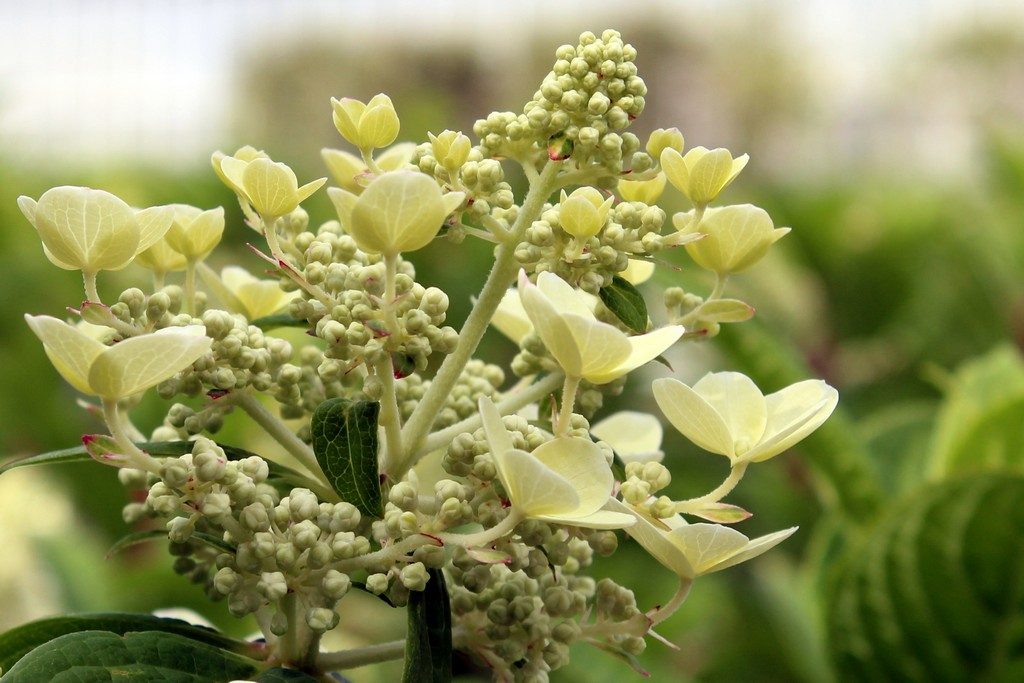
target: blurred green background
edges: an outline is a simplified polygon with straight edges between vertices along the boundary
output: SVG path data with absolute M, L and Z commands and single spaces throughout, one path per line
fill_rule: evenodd
M 100 425 L 79 408 L 21 319 L 24 312 L 57 314 L 82 298 L 79 276 L 50 266 L 14 200 L 63 183 L 106 188 L 138 206 L 172 202 L 227 208 L 229 229 L 214 266 L 236 261 L 257 269 L 235 201 L 208 168 L 208 153 L 249 143 L 294 166 L 301 180 L 324 175 L 319 149 L 344 146 L 331 125 L 328 97 L 390 94 L 402 118 L 402 139 L 418 141 L 445 128 L 470 130 L 474 119 L 496 109 L 519 109 L 549 68 L 554 48 L 588 29 L 618 28 L 639 50 L 638 66 L 650 89 L 648 108 L 633 129 L 643 138 L 653 128 L 679 126 L 688 143 L 751 153 L 752 161 L 723 200 L 756 203 L 793 231 L 759 266 L 731 283 L 732 292 L 758 309 L 756 319 L 671 354 L 676 376 L 690 382 L 710 369 L 739 369 L 751 375 L 766 393 L 806 377 L 823 377 L 841 390 L 840 409 L 826 426 L 792 452 L 753 469 L 731 500 L 756 514 L 739 529 L 751 536 L 798 524 L 802 530 L 782 547 L 752 563 L 700 580 L 683 610 L 659 631 L 681 649 L 652 642 L 640 660 L 656 680 L 742 681 L 913 680 L 1021 680 L 1024 669 L 1024 363 L 1024 13 L 1000 3 L 754 2 L 524 3 L 516 10 L 468 2 L 370 3 L 177 2 L 168 4 L 70 1 L 0 8 L 5 37 L 0 52 L 0 319 L 0 459 L 69 446 Z M 124 530 L 119 511 L 126 498 L 112 471 L 77 464 L 53 470 L 18 470 L 0 478 L 0 629 L 63 610 L 147 610 L 190 606 L 233 634 L 252 632 L 173 573 L 162 547 L 141 547 L 105 561 L 104 551 Z M 444 288 L 452 297 L 451 320 L 459 323 L 488 267 L 489 247 L 468 239 L 453 269 L 449 245 L 436 244 L 414 255 L 421 281 Z M 623 541 L 619 553 L 594 568 L 635 588 L 641 607 L 652 607 L 672 595 L 674 579 L 634 545 Z M 725 474 L 724 462 L 695 449 L 669 429 L 664 445 L 678 497 L 702 494 Z M 401 636 L 403 618 L 355 595 L 340 628 L 350 644 Z M 572 664 L 552 678 L 561 681 L 623 681 L 636 674 L 606 654 L 576 647 Z M 653 310 L 660 310 L 658 288 L 676 284 L 701 292 L 709 284 L 681 253 L 645 287 Z M 656 409 L 639 376 L 608 408 Z M 147 276 L 133 268 L 101 277 L 100 292 L 110 297 Z M 490 361 L 507 361 L 515 349 L 495 333 L 480 352 Z M 353 681 L 394 681 L 397 669 L 385 666 L 351 672 Z M 143 404 L 137 422 L 150 428 L 159 421 L 161 404 Z M 332 217 L 322 192 L 307 204 L 314 221 Z M 237 420 L 227 426 L 224 441 L 245 439 Z M 687 208 L 669 191 L 663 205 L 669 212 Z

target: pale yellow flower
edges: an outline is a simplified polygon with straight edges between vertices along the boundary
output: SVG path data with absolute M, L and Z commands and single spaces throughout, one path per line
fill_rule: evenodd
M 370 172 L 362 158 L 342 150 L 325 148 L 320 153 L 334 181 L 343 189 L 359 195 L 372 179 Z M 415 151 L 416 145 L 408 142 L 393 145 L 376 157 L 373 161 L 382 172 L 401 170 L 415 170 L 409 164 Z
M 655 522 L 632 507 L 612 498 L 607 506 L 607 510 L 634 515 L 636 523 L 626 528 L 626 532 L 650 554 L 664 566 L 684 579 L 691 579 L 734 566 L 764 553 L 795 533 L 797 526 L 751 540 L 743 534 L 726 526 L 706 523 L 688 524 L 678 515 Z
M 189 366 L 210 349 L 212 342 L 202 326 L 171 327 L 149 334 L 130 338 L 108 347 L 84 333 L 74 326 L 50 316 L 26 316 L 25 320 L 43 343 L 46 353 L 57 370 L 70 384 L 83 393 L 113 399 L 130 396 L 143 391 L 174 375 Z
M 748 462 L 762 462 L 788 449 L 817 429 L 833 412 L 838 402 L 838 392 L 822 380 L 805 380 L 765 396 L 747 376 L 735 372 L 708 373 L 691 388 L 678 380 L 667 378 L 656 379 L 651 387 L 658 405 L 674 427 L 695 444 L 708 451 L 728 457 L 733 465 Z
M 613 202 L 613 197 L 606 197 L 597 189 L 587 186 L 578 189 L 567 195 L 563 189 L 558 211 L 560 225 L 564 231 L 578 238 L 585 240 L 597 234 L 604 227 Z
M 690 235 L 697 233 L 705 235 L 700 239 L 686 243 L 685 248 L 693 260 L 703 268 L 722 274 L 736 273 L 751 267 L 765 255 L 772 244 L 790 232 L 789 228 L 775 228 L 772 219 L 763 209 L 749 204 L 707 209 L 699 225 L 694 226 L 691 213 L 676 213 L 673 218 L 674 225 L 681 234 Z
M 568 376 L 582 378 L 594 384 L 605 384 L 627 373 L 658 356 L 678 340 L 683 333 L 683 327 L 677 325 L 667 326 L 642 335 L 628 336 L 612 325 L 599 321 L 582 296 L 570 285 L 553 273 L 545 272 L 539 274 L 536 285 L 531 283 L 525 273 L 521 270 L 519 281 L 519 292 L 523 306 L 541 339 Z
M 338 188 L 329 188 L 328 194 L 335 206 L 341 224 L 361 249 L 369 253 L 395 254 L 419 249 L 430 243 L 440 230 L 447 216 L 461 205 L 465 197 L 463 192 L 443 193 L 436 181 L 424 174 L 416 172 L 398 171 L 383 174 L 372 181 L 359 196 Z
M 437 162 L 452 174 L 463 165 L 468 159 L 472 146 L 470 139 L 460 132 L 446 130 L 436 136 L 428 132 L 432 148 L 432 153 Z
M 664 456 L 661 446 L 663 435 L 663 429 L 660 421 L 652 415 L 635 411 L 621 411 L 611 415 L 592 425 L 590 431 L 594 436 L 610 445 L 623 462 L 660 462 Z
M 647 281 L 652 277 L 655 270 L 655 264 L 649 261 L 637 259 L 629 259 L 626 269 L 618 275 L 632 284 L 637 285 Z
M 684 155 L 672 148 L 665 148 L 660 155 L 661 166 L 668 179 L 673 185 L 696 205 L 702 206 L 714 200 L 738 175 L 750 159 L 746 154 L 734 159 L 728 150 L 721 148 L 710 150 L 699 146 L 690 150 Z
M 204 211 L 196 207 L 180 204 L 172 205 L 174 210 L 174 218 L 165 238 L 167 245 L 190 261 L 194 262 L 204 259 L 217 245 L 221 240 L 225 226 L 224 211 L 222 207 Z
M 334 123 L 341 136 L 360 149 L 368 149 L 385 147 L 393 142 L 399 133 L 400 121 L 390 98 L 384 94 L 378 94 L 366 103 L 350 98 L 331 99 Z
M 286 292 L 281 289 L 279 281 L 270 279 L 259 279 L 243 268 L 236 266 L 230 266 L 223 269 L 219 276 L 211 269 L 201 268 L 199 272 L 204 281 L 222 303 L 234 312 L 243 314 L 250 321 L 276 313 L 298 296 L 298 292 Z
M 653 179 L 639 181 L 619 180 L 617 187 L 618 191 L 623 200 L 641 202 L 650 205 L 656 204 L 663 193 L 667 183 L 666 175 L 660 171 Z
M 249 159 L 214 155 L 214 166 L 229 186 L 258 214 L 265 220 L 274 219 L 289 214 L 326 182 L 326 178 L 321 178 L 299 186 L 295 174 L 290 167 L 280 162 L 276 162 L 265 156 L 254 155 Z
M 526 517 L 556 523 L 589 528 L 604 529 L 622 528 L 635 523 L 632 515 L 602 509 L 611 498 L 614 477 L 600 447 L 587 439 L 567 437 L 556 438 L 543 444 L 530 453 L 516 449 L 497 409 L 487 397 L 479 399 L 480 412 L 497 473 L 513 507 Z

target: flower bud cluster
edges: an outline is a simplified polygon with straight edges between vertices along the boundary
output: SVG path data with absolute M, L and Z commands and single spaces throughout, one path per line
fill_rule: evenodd
M 475 359 L 467 363 L 455 385 L 446 397 L 445 401 L 434 424 L 441 429 L 473 415 L 477 412 L 477 402 L 481 397 L 496 398 L 505 379 L 505 374 L 501 367 Z M 396 390 L 399 408 L 404 420 L 410 416 L 431 383 L 417 374 L 413 374 L 396 381 Z
M 578 46 L 564 45 L 556 49 L 554 66 L 521 114 L 496 112 L 476 122 L 473 132 L 481 139 L 481 148 L 486 156 L 521 158 L 537 147 L 547 149 L 549 157 L 556 159 L 572 158 L 581 166 L 592 163 L 605 168 L 609 174 L 618 174 L 631 164 L 634 153 L 640 152 L 640 143 L 636 136 L 624 131 L 644 109 L 647 89 L 634 64 L 636 50 L 632 45 L 624 44 L 617 30 L 605 30 L 599 38 L 589 31 L 580 35 Z M 650 168 L 650 159 L 640 162 L 641 168 Z
M 510 184 L 505 181 L 504 170 L 498 160 L 486 158 L 480 148 L 469 148 L 469 139 L 463 134 L 446 131 L 437 136 L 432 136 L 432 140 L 417 147 L 412 162 L 423 172 L 433 176 L 442 186 L 467 193 L 465 214 L 478 220 L 484 216 L 490 215 L 499 220 L 515 220 L 514 197 Z M 458 227 L 451 227 L 449 234 Z
M 620 202 L 608 211 L 607 218 L 592 234 L 579 236 L 572 234 L 563 223 L 561 212 L 565 203 L 548 207 L 526 231 L 525 241 L 516 248 L 515 257 L 528 273 L 551 271 L 570 282 L 576 283 L 585 291 L 596 295 L 602 287 L 609 285 L 614 277 L 626 270 L 630 259 L 659 252 L 665 245 L 661 231 L 666 219 L 666 213 L 658 206 L 649 206 L 641 202 Z

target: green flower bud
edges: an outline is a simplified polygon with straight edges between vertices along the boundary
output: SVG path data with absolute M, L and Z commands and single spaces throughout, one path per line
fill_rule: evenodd
M 663 151 L 666 149 L 672 149 L 681 153 L 684 148 L 684 139 L 682 133 L 675 127 L 667 129 L 663 129 L 659 128 L 652 132 L 646 144 L 646 150 L 649 155 L 655 159 L 660 159 Z
M 419 562 L 415 562 L 402 568 L 399 574 L 399 578 L 403 586 L 411 591 L 420 591 L 424 589 L 429 578 L 429 575 L 423 563 Z
M 284 597 L 288 591 L 288 587 L 286 579 L 283 573 L 279 572 L 263 572 L 257 584 L 257 589 L 268 601 L 275 602 Z
M 378 94 L 365 104 L 352 98 L 331 99 L 334 123 L 341 136 L 357 147 L 364 150 L 386 147 L 396 140 L 400 127 L 400 122 L 391 99 L 386 94 Z
M 322 583 L 322 589 L 325 595 L 335 600 L 339 600 L 346 595 L 351 586 L 351 580 L 349 576 L 338 571 L 331 569 L 325 573 Z
M 379 595 L 387 591 L 389 583 L 388 575 L 383 573 L 375 573 L 368 576 L 366 580 L 366 587 L 368 591 L 374 594 Z
M 202 499 L 201 511 L 206 515 L 212 518 L 216 518 L 225 515 L 231 514 L 231 497 L 226 493 L 209 493 Z
M 305 619 L 307 624 L 312 631 L 317 632 L 324 632 L 332 629 L 338 624 L 339 616 L 333 611 L 329 609 L 319 607 L 310 609 L 306 612 Z
M 241 578 L 239 574 L 229 567 L 223 567 L 214 575 L 213 584 L 216 590 L 224 595 L 230 594 L 241 583 Z
M 302 551 L 312 547 L 319 539 L 322 530 L 309 518 L 295 524 L 290 528 L 289 533 L 292 542 L 298 550 Z
M 437 136 L 428 133 L 434 158 L 453 175 L 468 159 L 472 144 L 469 138 L 461 133 L 449 130 L 445 130 Z
M 282 636 L 288 632 L 289 624 L 287 616 L 282 612 L 276 612 L 272 618 L 270 628 L 272 633 L 278 636 Z
M 195 529 L 195 524 L 190 518 L 182 517 L 175 517 L 167 522 L 168 537 L 172 542 L 181 543 L 188 541 Z
M 301 488 L 295 488 L 290 491 L 288 498 L 288 508 L 292 521 L 299 522 L 305 520 L 315 519 L 319 512 L 319 502 L 316 496 L 312 492 L 307 489 Z

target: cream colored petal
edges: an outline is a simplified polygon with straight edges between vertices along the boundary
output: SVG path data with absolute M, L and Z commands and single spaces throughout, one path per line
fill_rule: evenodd
M 652 383 L 652 390 L 659 407 L 674 427 L 696 445 L 711 452 L 732 458 L 734 454 L 734 447 L 731 434 L 726 424 L 717 411 L 692 389 L 678 380 L 667 378 L 659 378 Z
M 134 256 L 139 242 L 139 227 L 132 209 L 120 199 L 107 192 L 81 187 L 62 186 L 49 190 L 41 196 L 35 207 L 35 224 L 41 239 L 52 255 L 60 262 L 87 270 L 117 270 L 126 266 Z
M 765 398 L 751 379 L 741 373 L 735 372 L 706 373 L 692 388 L 694 392 L 701 396 L 723 419 L 731 435 L 736 448 L 735 455 L 738 457 L 759 443 L 764 435 L 767 422 L 767 411 Z
M 245 309 L 242 303 L 234 294 L 235 287 L 229 286 L 225 280 L 225 274 L 230 270 L 235 270 L 245 272 L 243 268 L 235 267 L 224 268 L 220 276 L 211 268 L 201 261 L 196 268 L 200 278 L 222 307 L 232 312 L 245 314 Z M 241 276 L 237 273 L 232 273 L 238 283 Z M 254 280 L 256 279 L 250 275 L 248 276 Z
M 434 180 L 422 173 L 399 171 L 384 174 L 375 179 L 363 192 L 355 203 L 352 211 L 349 232 L 360 247 L 373 253 L 395 253 L 401 251 L 412 251 L 423 247 L 436 236 L 445 219 L 447 207 L 442 200 L 440 188 Z
M 559 221 L 564 231 L 578 238 L 587 239 L 597 234 L 604 225 L 597 207 L 585 197 L 575 196 L 567 199 L 559 205 Z
M 220 278 L 223 283 L 229 290 L 234 291 L 248 284 L 257 282 L 260 280 L 244 268 L 237 266 L 229 266 L 222 269 L 220 274 Z
M 667 534 L 668 539 L 685 555 L 698 576 L 713 570 L 715 566 L 743 550 L 746 546 L 749 539 L 740 532 L 722 525 L 703 523 L 697 523 L 674 529 Z
M 589 440 L 581 438 L 561 437 L 544 443 L 534 450 L 532 455 L 546 466 L 569 482 L 579 497 L 578 505 L 574 514 L 588 515 L 602 508 L 611 495 L 614 482 L 614 477 L 601 448 Z
M 246 192 L 244 186 L 244 173 L 250 161 L 248 161 L 233 157 L 223 156 L 219 160 L 219 164 L 215 161 L 214 167 L 219 170 L 226 184 L 237 193 L 241 194 L 245 196 Z
M 136 255 L 135 260 L 136 264 L 153 271 L 162 273 L 185 270 L 188 261 L 181 253 L 171 248 L 166 239 L 161 239 L 150 247 Z
M 798 530 L 798 526 L 787 529 L 750 540 L 742 549 L 710 568 L 706 573 L 714 572 L 731 567 L 763 554 L 789 537 Z
M 188 239 L 192 253 L 185 254 L 195 260 L 204 259 L 219 243 L 223 235 L 225 224 L 224 210 L 221 206 L 210 210 L 203 211 L 193 220 L 188 229 Z
M 532 455 L 520 450 L 509 450 L 504 455 L 504 466 L 506 477 L 503 484 L 513 504 L 519 508 L 530 517 L 545 516 L 557 516 L 561 514 L 573 514 L 579 507 L 579 497 L 571 483 L 547 467 Z
M 689 172 L 681 154 L 673 148 L 666 148 L 661 152 L 660 162 L 662 169 L 668 180 L 676 189 L 685 194 L 687 192 L 689 183 Z
M 89 372 L 89 384 L 100 397 L 115 398 L 130 396 L 145 390 L 170 377 L 189 366 L 210 349 L 212 342 L 201 326 L 164 328 L 154 333 L 127 339 L 107 349 L 93 362 Z
M 361 116 L 358 125 L 359 137 L 363 144 L 377 148 L 389 146 L 397 137 L 400 129 L 400 122 L 396 112 L 390 101 L 385 104 L 374 104 L 372 99 Z
M 65 263 L 56 258 L 48 249 L 44 243 L 42 249 L 47 259 L 53 264 L 60 268 L 67 270 L 79 270 L 79 267 Z
M 729 177 L 725 184 L 726 187 L 734 180 L 745 167 L 749 160 L 749 154 L 744 154 L 732 161 L 732 163 Z
M 170 227 L 174 217 L 174 210 L 172 206 L 156 206 L 135 211 L 135 217 L 138 224 L 140 237 L 137 249 L 137 253 L 144 251 L 163 239 L 166 233 Z
M 491 321 L 492 325 L 500 332 L 517 344 L 519 344 L 525 336 L 533 332 L 533 326 L 521 302 L 518 291 L 514 288 L 506 291 Z
M 599 510 L 587 515 L 578 516 L 574 515 L 546 516 L 541 515 L 536 517 L 537 519 L 579 527 L 595 529 L 622 529 L 633 526 L 636 522 L 636 518 L 630 515 L 607 510 Z
M 609 499 L 605 509 L 623 514 L 629 514 L 635 517 L 636 523 L 626 528 L 626 532 L 653 557 L 664 566 L 678 575 L 685 578 L 691 578 L 695 577 L 695 572 L 687 557 L 679 547 L 670 541 L 665 532 L 654 525 L 646 516 L 639 513 L 633 508 L 615 499 Z M 679 526 L 688 526 L 685 523 Z
M 305 184 L 297 188 L 296 194 L 298 203 L 301 203 L 323 186 L 327 182 L 327 178 L 321 178 Z
M 36 335 L 43 343 L 45 352 L 59 373 L 76 389 L 86 394 L 95 394 L 89 383 L 89 370 L 93 363 L 107 348 L 98 341 L 88 336 L 73 326 L 50 316 L 34 316 L 26 315 L 25 320 Z
M 35 209 L 37 202 L 30 197 L 23 195 L 18 197 L 17 202 L 19 208 L 27 220 L 35 227 Z
M 761 462 L 787 450 L 821 426 L 833 412 L 838 402 L 838 392 L 822 380 L 804 380 L 766 397 L 767 421 L 765 432 L 761 441 L 751 453 L 744 454 L 744 458 L 753 462 Z
M 571 335 L 570 339 L 557 339 L 556 344 L 574 344 L 581 360 L 581 376 L 594 383 L 603 383 L 622 375 L 627 371 L 619 371 L 630 356 L 632 349 L 630 338 L 612 325 L 573 314 L 563 314 L 562 318 Z
M 416 144 L 411 142 L 403 142 L 391 146 L 375 158 L 376 163 L 381 170 L 386 171 L 403 170 L 406 165 L 409 164 L 415 152 Z
M 600 384 L 608 382 L 629 372 L 654 359 L 674 344 L 683 335 L 684 327 L 676 325 L 669 325 L 645 334 L 626 338 L 630 348 L 629 354 L 614 367 L 605 372 L 588 375 L 587 379 L 594 383 Z
M 626 201 L 638 201 L 650 205 L 654 204 L 661 198 L 667 183 L 667 178 L 663 172 L 659 172 L 654 178 L 644 181 L 634 181 L 620 180 L 617 187 L 620 195 Z
M 351 224 L 352 211 L 359 196 L 343 189 L 335 188 L 328 188 L 327 193 L 329 198 L 334 206 L 340 222 L 344 229 L 348 231 Z
M 660 450 L 663 437 L 663 429 L 660 421 L 652 415 L 635 411 L 620 411 L 594 424 L 590 430 L 593 435 L 609 444 L 624 462 L 639 461 L 653 461 L 660 462 L 665 454 Z
M 272 217 L 279 217 L 290 213 L 298 204 L 297 192 L 298 188 L 297 179 L 293 171 L 284 164 L 267 159 L 255 159 L 248 164 L 242 176 L 243 185 L 254 209 L 263 216 Z
M 527 313 L 538 335 L 566 373 L 572 376 L 582 377 L 583 364 L 579 350 L 564 319 L 538 287 L 530 283 L 524 272 L 520 272 L 519 293 L 524 309 Z
M 272 280 L 260 280 L 240 287 L 237 291 L 236 295 L 243 307 L 243 312 L 249 320 L 253 320 L 276 313 L 279 311 L 298 295 L 298 292 L 285 293 L 280 287 L 278 281 Z
M 650 279 L 654 273 L 655 269 L 655 265 L 653 262 L 636 259 L 629 259 L 626 269 L 618 274 L 632 284 L 638 285 Z
M 550 302 L 555 309 L 562 313 L 571 313 L 586 318 L 596 319 L 593 313 L 593 306 L 588 306 L 585 300 L 580 296 L 581 292 L 555 274 L 546 271 L 538 274 L 536 286 Z
M 347 140 L 355 144 L 358 139 L 358 132 L 357 127 L 359 119 L 366 107 L 365 103 L 349 98 L 338 99 L 332 98 L 333 121 L 340 134 Z
M 368 171 L 362 159 L 344 151 L 326 148 L 321 151 L 321 156 L 333 179 L 341 188 L 353 193 L 360 193 L 363 187 L 354 180 L 356 176 Z
M 513 442 L 494 403 L 488 397 L 480 397 L 478 404 L 483 426 L 492 455 L 501 454 L 513 450 Z M 495 458 L 497 468 L 504 469 L 499 461 L 499 458 Z
M 705 204 L 713 200 L 719 193 L 729 178 L 732 168 L 732 157 L 728 150 L 720 148 L 705 152 L 689 169 L 690 176 L 689 191 L 689 196 L 692 201 L 698 204 Z
M 445 211 L 444 215 L 447 216 L 459 209 L 465 200 L 466 195 L 462 192 L 449 192 L 442 195 L 441 199 Z

